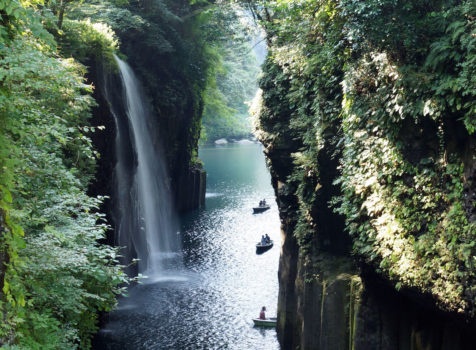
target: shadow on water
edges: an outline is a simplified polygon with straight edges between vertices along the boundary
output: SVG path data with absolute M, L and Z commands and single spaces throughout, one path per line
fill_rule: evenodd
M 275 329 L 254 328 L 251 319 L 258 316 L 261 306 L 267 306 L 269 316 L 275 315 L 278 291 L 277 275 L 280 241 L 280 223 L 270 179 L 260 144 L 204 148 L 199 151 L 208 174 L 206 205 L 205 209 L 187 214 L 182 219 L 182 253 L 167 257 L 169 269 L 164 273 L 158 275 L 131 289 L 128 298 L 121 299 L 118 310 L 108 315 L 108 321 L 95 340 L 94 349 L 172 349 L 176 350 L 213 349 L 228 349 L 245 350 L 252 349 L 279 350 Z M 268 233 L 275 244 L 273 248 L 261 255 L 256 255 L 256 244 L 264 233 Z M 271 209 L 260 215 L 252 215 L 252 207 L 265 198 L 271 203 Z

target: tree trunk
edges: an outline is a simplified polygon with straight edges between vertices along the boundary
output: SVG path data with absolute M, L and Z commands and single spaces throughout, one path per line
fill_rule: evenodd
M 59 30 L 63 29 L 62 28 L 63 21 L 65 8 L 66 4 L 66 0 L 60 0 L 60 6 L 58 16 L 58 21 L 57 25 Z

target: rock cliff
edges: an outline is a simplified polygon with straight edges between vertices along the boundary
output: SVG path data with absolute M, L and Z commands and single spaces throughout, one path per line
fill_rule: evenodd
M 466 80 L 466 70 L 475 53 L 460 44 L 470 39 L 475 19 L 470 19 L 468 3 L 463 1 L 451 10 L 437 3 L 431 16 L 422 1 L 409 6 L 387 2 L 370 2 L 364 7 L 357 1 L 327 1 L 277 8 L 265 12 L 261 18 L 273 18 L 273 25 L 266 25 L 270 52 L 261 81 L 262 101 L 256 126 L 259 139 L 264 145 L 281 214 L 283 243 L 279 271 L 278 336 L 283 349 L 470 349 L 475 340 L 474 255 L 474 191 L 475 157 L 472 103 L 466 97 L 475 95 L 472 89 L 446 90 L 439 84 Z M 446 48 L 459 54 L 451 70 L 452 55 L 440 56 L 439 45 L 444 42 L 452 43 Z M 411 38 L 422 38 L 417 46 Z M 453 107 L 453 100 L 463 103 Z
M 262 111 L 262 118 L 258 132 L 265 149 L 271 172 L 282 223 L 282 251 L 279 268 L 278 335 L 283 349 L 327 349 L 331 350 L 346 349 L 393 349 L 397 350 L 414 349 L 468 349 L 476 340 L 474 333 L 475 321 L 455 313 L 446 313 L 434 305 L 435 301 L 428 295 L 415 290 L 396 291 L 386 279 L 376 273 L 371 266 L 351 254 L 351 238 L 345 230 L 345 218 L 334 212 L 329 204 L 332 196 L 340 193 L 340 188 L 332 183 L 339 175 L 339 164 L 332 139 L 334 135 L 330 133 L 316 159 L 319 169 L 319 184 L 313 182 L 311 188 L 316 195 L 315 204 L 307 219 L 313 223 L 310 235 L 305 242 L 298 242 L 296 234 L 299 217 L 302 213 L 296 191 L 299 184 L 289 179 L 296 166 L 291 155 L 302 149 L 302 144 L 296 137 L 282 132 L 289 121 L 289 113 L 285 104 L 271 114 L 269 109 Z M 272 88 L 263 84 L 262 88 L 271 95 L 276 86 Z M 268 96 L 270 102 L 273 96 Z

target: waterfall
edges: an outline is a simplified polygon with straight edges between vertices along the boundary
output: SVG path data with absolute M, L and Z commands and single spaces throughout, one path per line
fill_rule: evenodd
M 115 144 L 116 162 L 114 170 L 114 194 L 112 199 L 114 207 L 114 221 L 116 234 L 115 239 L 118 246 L 125 247 L 124 253 L 126 264 L 135 257 L 139 258 L 138 271 L 150 276 L 159 276 L 169 267 L 167 262 L 180 251 L 180 241 L 177 232 L 178 225 L 173 210 L 173 204 L 167 170 L 162 154 L 156 128 L 151 117 L 149 107 L 140 84 L 131 68 L 119 58 L 115 57 L 121 75 L 123 92 L 122 105 L 125 113 L 120 113 L 112 102 L 112 98 L 107 90 L 105 94 L 109 102 L 116 127 L 116 137 Z

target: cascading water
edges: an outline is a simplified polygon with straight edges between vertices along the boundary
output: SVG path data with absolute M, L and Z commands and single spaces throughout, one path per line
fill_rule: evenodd
M 153 133 L 157 130 L 153 124 L 149 109 L 140 85 L 132 70 L 125 62 L 115 57 L 119 68 L 123 87 L 123 105 L 126 113 L 119 113 L 110 101 L 111 111 L 115 119 L 116 129 L 116 137 L 115 144 L 116 162 L 114 173 L 115 194 L 112 199 L 115 207 L 114 218 L 116 233 L 116 244 L 125 248 L 124 255 L 127 263 L 135 257 L 139 258 L 138 267 L 139 272 L 152 276 L 161 276 L 169 266 L 166 263 L 180 251 L 180 242 L 177 233 L 177 223 L 174 213 L 169 180 L 164 160 L 162 159 L 160 143 Z

